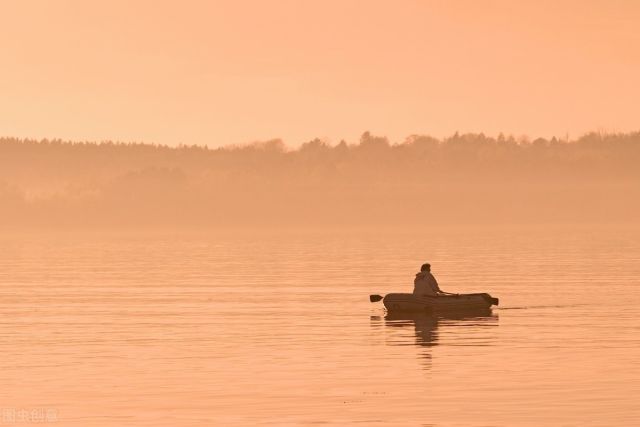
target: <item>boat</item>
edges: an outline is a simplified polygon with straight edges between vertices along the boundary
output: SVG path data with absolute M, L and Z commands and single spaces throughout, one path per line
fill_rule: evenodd
M 370 301 L 375 302 L 382 299 L 384 305 L 387 311 L 408 312 L 432 312 L 455 311 L 484 310 L 489 310 L 491 306 L 499 304 L 499 299 L 493 297 L 487 293 L 455 294 L 442 294 L 435 296 L 416 296 L 411 293 L 390 293 L 383 297 L 379 295 L 370 295 Z

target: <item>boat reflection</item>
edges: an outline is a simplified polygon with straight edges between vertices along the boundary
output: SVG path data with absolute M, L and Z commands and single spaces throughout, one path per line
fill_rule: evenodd
M 428 347 L 438 345 L 438 325 L 439 319 L 435 316 L 423 313 L 387 313 L 384 318 L 384 325 L 391 328 L 409 328 L 413 327 L 415 331 L 415 342 L 408 343 L 406 339 L 395 340 L 395 338 L 387 341 L 387 345 L 402 345 L 413 344 Z M 399 337 L 404 339 L 404 336 Z
M 440 345 L 452 345 L 482 346 L 491 345 L 493 334 L 485 327 L 498 325 L 498 316 L 489 309 L 459 312 L 439 313 L 387 312 L 384 318 L 377 316 L 371 316 L 372 324 L 383 324 L 392 333 L 386 334 L 385 339 L 386 344 L 392 346 L 407 346 L 434 347 Z M 420 357 L 430 362 L 432 355 L 432 350 L 420 351 Z M 412 328 L 413 334 L 407 333 Z

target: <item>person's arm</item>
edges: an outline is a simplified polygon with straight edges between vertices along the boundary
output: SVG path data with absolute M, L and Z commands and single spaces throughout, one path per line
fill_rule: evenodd
M 438 284 L 434 276 L 432 275 L 431 275 L 433 287 L 436 292 L 439 293 L 447 293 L 445 292 L 444 292 L 440 289 Z
M 432 283 L 432 287 L 436 293 L 438 296 L 438 294 L 445 295 L 459 295 L 459 294 L 442 291 L 439 287 L 439 286 L 434 276 L 433 275 L 431 276 L 433 280 Z

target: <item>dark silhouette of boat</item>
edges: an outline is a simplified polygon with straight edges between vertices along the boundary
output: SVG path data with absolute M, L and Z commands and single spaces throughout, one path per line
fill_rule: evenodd
M 379 295 L 370 295 L 370 302 L 376 302 L 382 300 L 384 305 L 388 312 L 469 312 L 490 310 L 491 306 L 499 304 L 499 299 L 493 297 L 487 293 L 455 294 L 443 294 L 435 296 L 419 296 L 409 293 L 390 293 L 383 297 Z

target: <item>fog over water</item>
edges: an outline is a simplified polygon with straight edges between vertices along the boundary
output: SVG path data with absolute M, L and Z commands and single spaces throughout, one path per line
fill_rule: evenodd
M 640 426 L 640 83 L 640 1 L 566 0 L 399 0 L 287 0 L 83 1 L 2 1 L 0 98 L 0 427 L 47 425 L 66 427 L 296 427 L 595 427 Z
M 280 140 L 214 149 L 198 146 L 167 147 L 147 144 L 93 143 L 0 139 L 0 219 L 5 226 L 101 227 L 124 226 L 172 227 L 279 226 L 397 226 L 425 224 L 526 223 L 606 223 L 633 221 L 640 212 L 640 133 L 620 134 L 591 133 L 574 141 L 516 138 L 508 136 L 488 137 L 481 134 L 454 135 L 443 140 L 415 135 L 398 144 L 365 132 L 357 143 L 328 144 L 316 139 L 291 150 Z
M 0 139 L 0 311 L 4 316 L 0 326 L 0 367 L 5 381 L 0 393 L 2 416 L 28 417 L 24 425 L 43 419 L 67 426 L 325 425 L 432 426 L 601 426 L 638 424 L 639 290 L 640 134 L 590 134 L 573 141 L 458 135 L 442 140 L 415 135 L 398 144 L 365 132 L 357 143 L 328 144 L 316 139 L 293 149 L 276 140 L 225 148 Z M 414 274 L 422 262 L 429 262 L 443 290 L 458 293 L 487 292 L 501 300 L 491 313 L 448 316 L 394 314 L 369 301 L 368 295 L 412 291 Z

